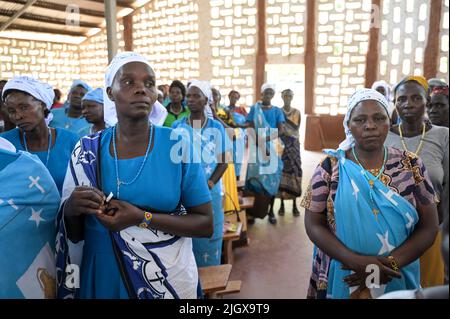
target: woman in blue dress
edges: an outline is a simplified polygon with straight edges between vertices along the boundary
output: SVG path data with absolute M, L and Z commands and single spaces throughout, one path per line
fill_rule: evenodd
M 58 288 L 58 297 L 101 298 L 138 298 L 161 299 L 196 298 L 198 294 L 198 271 L 192 250 L 192 237 L 210 237 L 213 229 L 211 207 L 211 199 L 201 165 L 195 162 L 192 154 L 184 154 L 181 161 L 170 152 L 180 143 L 189 146 L 189 141 L 182 139 L 170 140 L 172 129 L 154 125 L 150 114 L 157 97 L 155 72 L 144 58 L 132 52 L 123 52 L 113 59 L 107 70 L 105 82 L 108 94 L 104 96 L 105 104 L 113 102 L 116 108 L 118 122 L 105 130 L 83 138 L 77 146 L 70 162 L 64 188 L 58 240 L 62 243 L 57 254 Z M 71 242 L 77 244 L 79 250 L 83 239 L 79 289 L 67 283 L 64 270 L 67 263 L 80 264 Z
M 253 139 L 253 145 L 257 145 L 258 151 L 256 152 L 249 151 L 251 156 L 257 156 L 253 160 L 250 156 L 246 178 L 246 187 L 254 192 L 263 194 L 271 197 L 270 204 L 270 209 L 268 213 L 268 219 L 271 224 L 275 224 L 277 221 L 273 212 L 274 201 L 280 184 L 283 167 L 283 163 L 281 159 L 281 143 L 278 138 L 283 134 L 283 128 L 286 121 L 283 111 L 279 108 L 272 105 L 271 101 L 275 94 L 275 89 L 273 85 L 266 83 L 261 88 L 261 101 L 252 106 L 244 124 L 239 127 L 246 128 L 254 128 L 253 135 L 250 130 L 247 135 Z
M 214 232 L 212 237 L 208 238 L 194 238 L 193 243 L 194 254 L 198 266 L 202 267 L 205 266 L 220 265 L 221 261 L 221 257 L 223 233 L 224 215 L 222 203 L 222 195 L 221 178 L 226 170 L 228 165 L 225 161 L 225 154 L 232 146 L 225 132 L 224 126 L 218 121 L 207 117 L 204 112 L 211 90 L 208 83 L 196 80 L 191 82 L 187 92 L 187 105 L 190 111 L 190 116 L 174 122 L 173 128 L 185 131 L 193 143 L 194 150 L 201 154 L 201 161 L 212 199 L 214 222 Z M 182 135 L 181 131 L 177 130 Z
M 92 88 L 86 83 L 80 80 L 75 80 L 73 82 L 68 95 L 68 99 L 65 103 L 63 107 L 52 110 L 53 117 L 49 125 L 56 128 L 63 128 L 76 134 L 81 137 L 89 134 L 92 125 L 83 117 L 82 110 L 82 99 Z
M 46 119 L 49 114 L 49 109 L 53 103 L 54 93 L 52 88 L 49 84 L 41 82 L 31 77 L 20 76 L 9 80 L 2 91 L 2 97 L 6 103 L 4 107 L 10 119 L 17 127 L 1 135 L 9 141 L 19 150 L 25 151 L 37 155 L 42 162 L 48 169 L 56 184 L 61 194 L 63 183 L 71 153 L 78 140 L 78 135 L 63 129 L 47 127 Z

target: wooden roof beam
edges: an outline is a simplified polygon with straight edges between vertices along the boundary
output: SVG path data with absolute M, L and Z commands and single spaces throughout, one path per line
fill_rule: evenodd
M 20 19 L 23 19 L 33 21 L 42 22 L 60 25 L 67 25 L 67 23 L 66 19 L 57 18 L 53 17 L 39 15 L 35 14 L 27 13 L 23 13 L 20 17 Z M 98 24 L 87 22 L 79 21 L 79 26 L 81 27 L 92 28 L 97 28 L 101 26 Z M 13 16 L 16 12 L 9 10 L 0 9 L 0 15 L 3 16 Z
M 33 26 L 29 26 L 14 24 L 10 25 L 10 29 L 12 29 L 22 31 L 28 31 L 41 33 L 45 33 L 61 35 L 67 35 L 71 36 L 84 37 L 87 35 L 83 34 L 85 33 L 66 30 L 64 30 L 58 29 L 58 30 L 47 28 L 37 27 Z
M 0 26 L 0 32 L 5 30 L 18 19 L 21 15 L 25 13 L 26 10 L 34 4 L 37 0 L 28 0 L 26 4 L 12 16 L 11 16 L 9 20 L 4 23 L 4 24 Z
M 129 2 L 122 0 L 114 0 L 116 1 L 116 5 L 117 7 L 126 8 L 135 9 Z M 88 1 L 100 3 L 104 4 L 106 2 L 103 0 L 88 0 Z M 112 0 L 107 0 L 110 1 Z
M 43 1 L 38 1 L 32 6 L 39 8 L 48 9 L 62 12 L 66 12 L 67 8 L 67 5 L 65 5 Z M 80 8 L 79 9 L 79 13 L 82 15 L 104 18 L 104 12 L 90 9 Z M 23 4 L 27 4 L 27 0 L 15 0 L 15 3 Z

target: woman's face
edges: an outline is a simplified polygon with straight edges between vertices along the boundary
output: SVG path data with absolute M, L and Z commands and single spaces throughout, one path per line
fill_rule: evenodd
M 81 107 L 82 99 L 87 92 L 88 91 L 81 86 L 77 86 L 71 90 L 69 96 L 69 100 L 70 106 L 76 109 L 81 109 Z
M 282 93 L 282 97 L 283 101 L 286 105 L 290 105 L 292 101 L 294 96 L 292 91 L 288 90 L 289 91 L 285 91 Z
M 275 91 L 272 89 L 266 89 L 262 94 L 262 101 L 264 105 L 270 105 L 273 98 L 275 94 Z
M 427 96 L 425 90 L 421 85 L 414 81 L 408 81 L 400 86 L 397 90 L 395 97 L 395 105 L 401 120 L 410 123 L 422 122 L 427 102 Z
M 236 104 L 239 100 L 240 98 L 239 93 L 235 92 L 231 92 L 233 93 L 229 94 L 229 98 L 231 106 L 232 105 L 236 105 Z
M 382 148 L 389 130 L 390 123 L 389 122 L 389 118 L 386 111 L 383 106 L 376 101 L 372 100 L 367 100 L 359 103 L 353 110 L 349 122 L 349 128 L 355 140 L 356 145 L 364 151 L 373 151 Z
M 89 123 L 98 123 L 103 121 L 103 105 L 97 102 L 88 100 L 84 100 L 83 102 L 82 100 L 82 114 Z
M 183 97 L 181 89 L 177 87 L 172 87 L 169 92 L 169 96 L 172 103 L 181 103 L 183 99 Z
M 154 104 L 157 99 L 157 92 L 155 84 L 156 80 L 154 71 L 147 64 L 140 62 L 130 62 L 121 67 L 115 76 L 112 86 L 107 88 L 108 97 L 115 102 L 118 118 L 125 117 L 136 119 L 148 118 Z
M 203 112 L 208 101 L 208 100 L 200 89 L 194 86 L 190 86 L 187 92 L 186 99 L 187 97 L 187 105 L 191 113 L 194 113 Z
M 220 103 L 221 99 L 221 95 L 219 91 L 217 89 L 213 88 L 212 91 L 212 96 L 214 104 L 216 104 Z
M 45 105 L 40 101 L 36 99 L 30 95 L 23 92 L 13 92 L 8 94 L 5 100 L 5 104 L 4 108 L 11 122 L 21 129 L 23 131 L 28 132 L 34 129 L 43 122 L 45 121 Z
M 427 108 L 427 113 L 430 120 L 434 125 L 444 125 L 447 123 L 449 115 L 449 99 L 446 95 L 440 94 L 436 94 L 431 97 L 431 101 Z

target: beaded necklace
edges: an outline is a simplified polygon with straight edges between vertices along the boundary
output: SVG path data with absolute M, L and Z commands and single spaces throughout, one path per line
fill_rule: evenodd
M 423 128 L 422 129 L 422 134 L 419 145 L 418 146 L 415 152 L 409 151 L 406 146 L 403 135 L 402 129 L 402 125 L 400 122 L 399 127 L 399 132 L 401 140 L 402 145 L 404 149 L 406 152 L 414 157 L 418 157 L 418 155 L 423 145 L 424 138 L 426 131 L 426 127 L 425 123 L 422 124 Z
M 127 186 L 133 184 L 137 179 L 140 175 L 142 171 L 148 156 L 152 139 L 153 133 L 153 126 L 152 124 L 149 128 L 149 140 L 145 154 L 144 158 L 137 173 L 134 178 L 130 181 L 128 182 L 122 180 L 121 181 L 119 176 L 118 159 L 115 137 L 116 135 L 116 128 L 117 124 L 113 128 L 112 136 L 113 144 L 114 156 L 115 164 L 116 178 L 117 186 L 116 191 L 117 199 L 121 198 L 120 197 L 120 186 L 123 185 Z
M 49 134 L 48 143 L 47 156 L 45 164 L 46 168 L 48 165 L 49 159 L 51 146 L 52 142 L 52 137 L 51 130 L 52 129 L 48 128 L 48 136 Z M 26 152 L 30 152 L 28 150 L 26 138 L 26 134 L 24 130 L 23 132 L 23 139 Z
M 372 212 L 377 220 L 378 213 L 380 212 L 376 208 L 375 202 L 373 198 L 373 195 L 374 179 L 367 175 L 367 170 L 363 167 L 356 154 L 354 146 L 352 149 L 353 158 L 354 157 L 358 164 L 363 170 L 363 174 L 364 176 L 367 180 L 370 186 L 370 191 L 369 193 L 372 206 Z M 379 178 L 382 174 L 385 168 L 385 166 L 387 159 L 387 150 L 385 146 L 384 149 L 384 157 L 382 166 L 379 170 L 377 175 L 373 175 L 375 176 L 375 180 Z M 368 170 L 372 172 L 374 170 Z

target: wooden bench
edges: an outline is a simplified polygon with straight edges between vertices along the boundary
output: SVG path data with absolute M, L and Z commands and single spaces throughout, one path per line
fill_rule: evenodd
M 230 280 L 227 285 L 226 289 L 218 291 L 214 293 L 214 297 L 221 298 L 225 295 L 237 293 L 239 293 L 241 289 L 242 281 L 240 280 Z
M 237 230 L 233 232 L 226 232 L 223 237 L 223 260 L 225 264 L 233 264 L 234 260 L 232 248 L 234 247 L 232 245 L 233 241 L 238 240 L 240 239 L 243 225 L 241 222 L 236 222 L 238 223 L 233 223 L 237 225 Z
M 231 272 L 232 266 L 231 264 L 223 264 L 216 266 L 198 267 L 199 278 L 203 292 L 208 299 L 214 292 L 226 290 L 228 284 L 229 278 Z

